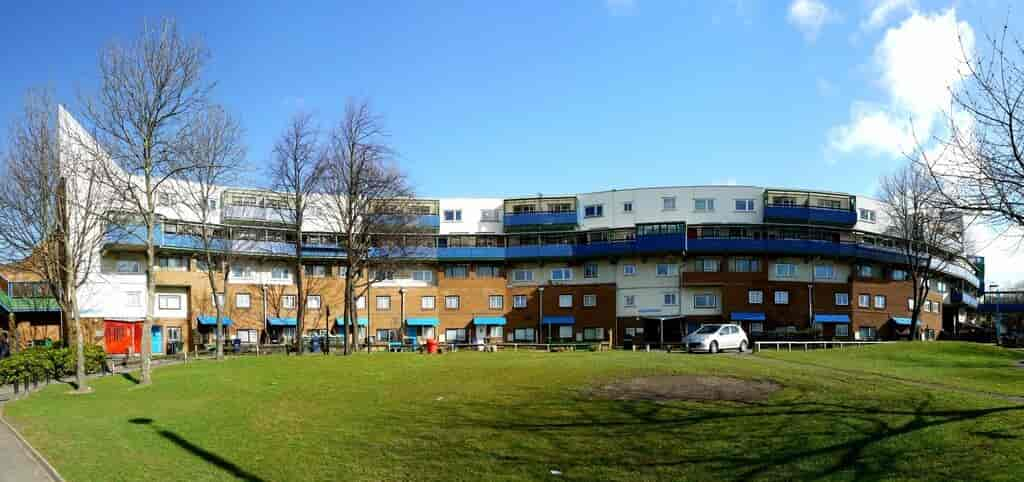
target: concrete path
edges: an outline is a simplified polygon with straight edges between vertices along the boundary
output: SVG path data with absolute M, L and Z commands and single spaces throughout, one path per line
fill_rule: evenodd
M 42 462 L 41 456 L 37 455 L 16 433 L 4 420 L 0 419 L 0 482 L 52 482 L 62 480 L 57 473 Z

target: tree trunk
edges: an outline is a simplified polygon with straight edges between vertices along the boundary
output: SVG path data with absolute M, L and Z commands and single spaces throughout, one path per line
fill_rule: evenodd
M 152 343 L 151 332 L 154 320 L 154 306 L 156 301 L 155 258 L 154 233 L 155 226 L 151 221 L 147 226 L 147 243 L 146 256 L 147 260 L 146 283 L 146 293 L 147 303 L 145 320 L 143 326 L 141 353 L 141 370 L 140 385 L 148 385 L 152 383 L 151 372 Z
M 20 341 L 17 329 L 16 317 L 14 313 L 9 313 L 8 318 L 9 328 L 11 340 L 10 345 L 10 351 L 13 355 L 20 351 Z
M 91 391 L 87 383 L 85 361 L 85 343 L 80 314 L 77 303 L 77 289 L 74 282 L 69 285 L 69 299 L 73 321 L 75 336 L 76 358 L 76 378 L 77 392 L 84 393 Z
M 302 338 L 304 326 L 304 320 L 306 308 L 304 277 L 304 270 L 302 252 L 302 244 L 301 218 L 297 217 L 296 222 L 300 228 L 296 230 L 296 270 L 297 292 L 296 300 L 297 306 L 296 329 L 294 344 L 295 350 L 297 355 L 302 355 L 303 347 Z

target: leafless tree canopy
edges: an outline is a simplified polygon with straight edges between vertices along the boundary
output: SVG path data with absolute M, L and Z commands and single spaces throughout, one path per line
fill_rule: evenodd
M 331 132 L 326 160 L 325 192 L 326 198 L 325 216 L 336 231 L 340 232 L 346 252 L 345 267 L 349 274 L 370 273 L 372 268 L 381 269 L 405 257 L 409 250 L 416 247 L 414 240 L 406 235 L 414 231 L 417 208 L 405 176 L 394 163 L 394 151 L 387 143 L 387 136 L 378 117 L 374 115 L 368 103 L 351 101 L 346 106 L 344 117 L 337 127 Z M 347 333 L 356 333 L 355 300 L 362 296 L 374 280 L 372 276 L 361 277 L 349 276 L 346 285 L 346 318 L 348 322 Z M 346 353 L 351 349 L 352 336 L 346 336 Z
M 151 383 L 151 331 L 155 301 L 155 254 L 154 231 L 158 221 L 156 213 L 158 194 L 165 184 L 196 167 L 179 156 L 179 147 L 193 130 L 189 124 L 208 104 L 208 94 L 213 85 L 204 82 L 201 77 L 210 54 L 200 42 L 184 40 L 172 20 L 164 20 L 158 27 L 145 26 L 141 34 L 131 43 L 110 45 L 100 56 L 100 87 L 95 96 L 83 99 L 86 119 L 98 144 L 83 143 L 82 148 L 96 150 L 96 168 L 110 193 L 116 194 L 118 207 L 132 219 L 144 225 L 147 262 L 147 314 L 143 329 L 141 383 Z M 109 220 L 120 223 L 122 216 Z
M 994 225 L 1024 227 L 1024 105 L 1024 46 L 1010 34 L 1005 26 L 1001 36 L 988 38 L 984 53 L 964 52 L 965 58 L 972 58 L 963 65 L 967 75 L 961 87 L 953 91 L 952 101 L 947 118 L 947 132 L 936 137 L 934 148 L 919 147 L 913 158 L 943 187 L 941 201 L 948 207 L 978 216 Z
M 896 238 L 914 290 L 913 297 L 911 335 L 916 333 L 921 311 L 934 280 L 938 279 L 942 270 L 963 257 L 963 229 L 962 217 L 954 211 L 944 210 L 943 195 L 935 181 L 921 166 L 911 163 L 882 180 L 880 195 L 885 213 L 889 220 L 890 226 L 888 234 Z

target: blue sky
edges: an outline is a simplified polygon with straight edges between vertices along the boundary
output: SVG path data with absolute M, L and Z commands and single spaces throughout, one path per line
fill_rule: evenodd
M 15 115 L 24 90 L 32 86 L 50 86 L 73 111 L 78 110 L 77 91 L 95 88 L 97 52 L 107 41 L 134 36 L 144 20 L 174 15 L 186 34 L 201 36 L 213 53 L 207 77 L 218 82 L 214 97 L 243 120 L 255 180 L 269 157 L 272 141 L 295 110 L 315 111 L 326 129 L 337 120 L 347 97 L 367 97 L 385 118 L 402 163 L 419 194 L 427 196 L 494 196 L 591 191 L 634 186 L 725 183 L 814 188 L 873 195 L 878 177 L 897 167 L 908 141 L 907 119 L 913 118 L 919 132 L 939 123 L 945 87 L 960 82 L 954 68 L 956 32 L 979 38 L 1019 16 L 1009 1 L 852 0 L 720 1 L 581 0 L 522 2 L 311 2 L 299 8 L 258 1 L 211 7 L 199 2 L 99 2 L 6 6 L 0 40 L 0 120 Z

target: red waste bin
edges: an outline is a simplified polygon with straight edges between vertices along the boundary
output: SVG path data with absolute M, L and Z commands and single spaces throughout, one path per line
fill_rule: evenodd
M 435 340 L 431 338 L 426 341 L 426 346 L 428 355 L 429 354 L 433 354 L 437 353 L 438 346 L 438 342 Z

